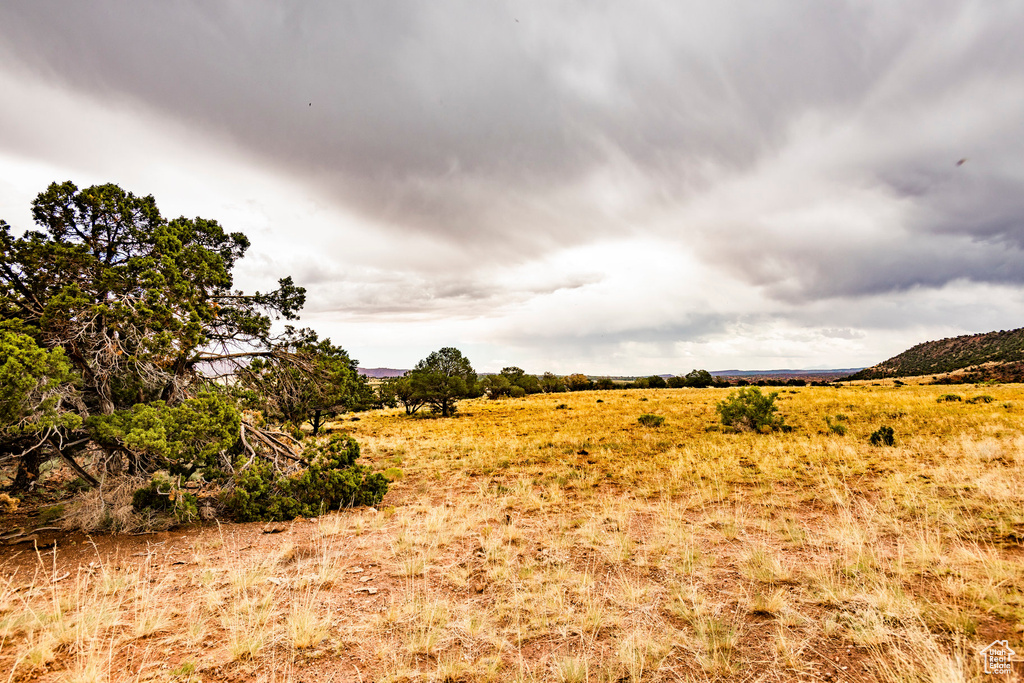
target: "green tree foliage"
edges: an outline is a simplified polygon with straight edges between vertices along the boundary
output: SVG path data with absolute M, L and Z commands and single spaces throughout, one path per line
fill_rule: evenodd
M 256 405 L 269 417 L 280 419 L 297 426 L 307 420 L 311 422 L 314 435 L 318 434 L 324 420 L 340 412 L 368 409 L 376 400 L 366 378 L 358 372 L 358 362 L 351 359 L 343 349 L 332 344 L 329 339 L 320 339 L 311 329 L 298 330 L 289 325 L 276 346 L 276 357 L 257 358 L 238 372 L 240 386 L 252 390 Z
M 74 427 L 80 423 L 77 414 L 62 411 L 69 393 L 74 391 L 72 384 L 75 378 L 62 349 L 41 349 L 32 337 L 0 327 L 0 429 L 9 434 L 33 434 L 55 426 Z
M 199 503 L 196 495 L 183 489 L 181 485 L 181 477 L 174 478 L 167 476 L 162 472 L 158 472 L 153 475 L 148 485 L 135 491 L 132 500 L 133 507 L 137 510 L 148 508 L 152 510 L 170 512 L 179 523 L 186 523 L 194 521 L 199 518 Z
M 667 383 L 665 379 L 658 375 L 653 375 L 646 378 L 648 388 L 667 388 Z
M 778 391 L 763 395 L 759 387 L 745 387 L 731 393 L 727 398 L 717 404 L 716 408 L 722 424 L 740 429 L 747 429 L 762 432 L 772 431 L 784 428 L 784 419 L 776 413 L 778 409 L 775 403 L 778 396 Z
M 540 379 L 540 384 L 543 392 L 548 393 L 560 393 L 566 391 L 566 386 L 563 378 L 550 372 L 545 372 Z
M 232 290 L 231 269 L 250 245 L 242 233 L 226 233 L 216 221 L 199 218 L 163 219 L 152 196 L 138 197 L 112 184 L 80 189 L 68 182 L 52 185 L 32 203 L 33 216 L 40 229 L 15 238 L 5 222 L 0 222 L 3 259 L 0 268 L 0 309 L 5 319 L 19 320 L 43 348 L 62 348 L 80 377 L 82 397 L 90 413 L 112 414 L 117 409 L 152 400 L 176 401 L 199 366 L 238 355 L 228 350 L 248 345 L 269 353 L 272 344 L 270 315 L 293 319 L 304 301 L 305 292 L 286 277 L 274 293 L 246 295 Z
M 384 408 L 395 408 L 398 404 L 398 400 L 396 384 L 399 378 L 384 378 L 377 386 L 375 390 L 376 398 L 375 407 Z
M 695 369 L 683 376 L 683 386 L 693 388 L 706 388 L 712 386 L 714 379 L 709 371 L 701 369 Z
M 512 366 L 503 368 L 500 374 L 486 376 L 480 383 L 481 388 L 489 398 L 494 399 L 504 397 L 540 393 L 542 389 L 540 380 L 535 376 L 526 374 L 521 368 Z
M 495 400 L 509 395 L 513 386 L 508 377 L 500 374 L 498 375 L 489 375 L 484 377 L 480 382 L 486 396 L 490 399 Z
M 38 229 L 17 236 L 0 220 L 0 355 L 0 455 L 13 455 L 25 477 L 14 484 L 22 487 L 39 458 L 63 457 L 86 482 L 98 482 L 76 459 L 77 454 L 88 452 L 97 475 L 164 472 L 175 481 L 208 477 L 229 492 L 254 471 L 269 471 L 313 486 L 325 482 L 299 466 L 309 464 L 286 435 L 266 427 L 259 415 L 247 424 L 231 395 L 246 391 L 244 380 L 219 387 L 212 381 L 238 371 L 253 381 L 248 390 L 270 414 L 294 420 L 312 411 L 359 403 L 370 391 L 356 379 L 355 363 L 339 348 L 309 332 L 290 329 L 282 336 L 272 332 L 273 319 L 296 319 L 306 293 L 285 277 L 274 292 L 247 294 L 233 289 L 232 269 L 250 245 L 242 233 L 227 233 L 216 221 L 200 218 L 164 219 L 152 196 L 140 197 L 111 184 L 81 189 L 69 182 L 50 185 L 31 205 Z M 155 502 L 163 489 L 157 481 L 138 497 Z M 303 495 L 320 496 L 314 488 Z
M 570 391 L 577 391 L 592 389 L 592 384 L 590 380 L 586 375 L 579 373 L 575 373 L 569 375 L 564 378 L 566 388 Z
M 895 445 L 895 439 L 894 430 L 888 426 L 882 426 L 871 434 L 869 438 L 871 445 L 876 446 L 887 446 L 891 447 Z
M 12 488 L 24 489 L 37 477 L 48 438 L 80 426 L 81 418 L 77 413 L 68 411 L 70 397 L 77 397 L 77 391 L 73 384 L 75 377 L 61 349 L 41 349 L 32 337 L 14 331 L 7 325 L 0 328 L 0 459 L 18 457 L 18 467 Z
M 446 347 L 428 355 L 427 359 L 421 360 L 407 376 L 413 395 L 419 398 L 435 412 L 447 417 L 455 413 L 458 400 L 467 396 L 472 392 L 476 383 L 476 374 L 470 363 L 457 348 Z
M 284 520 L 300 516 L 317 516 L 325 512 L 347 506 L 374 505 L 380 502 L 387 490 L 388 481 L 381 473 L 371 473 L 370 468 L 355 463 L 359 455 L 358 444 L 350 437 L 335 436 L 326 445 L 317 447 L 307 454 L 310 458 L 309 465 L 300 472 L 287 477 L 277 473 L 269 462 L 262 461 L 244 470 L 223 500 L 229 511 L 240 521 Z
M 221 464 L 239 439 L 240 414 L 233 404 L 223 396 L 212 392 L 205 392 L 196 397 L 170 406 L 161 401 L 135 405 L 130 409 L 116 412 L 111 415 L 93 415 L 87 422 L 93 441 L 114 450 L 123 446 L 137 456 L 131 463 L 143 471 L 167 470 L 173 475 L 188 477 L 199 471 L 209 478 L 221 479 L 224 474 Z
M 514 387 L 519 387 L 526 394 L 540 393 L 542 389 L 539 380 L 536 376 L 530 375 L 520 368 L 513 366 L 503 368 L 500 375 L 508 379 L 510 386 L 510 393 L 519 393 L 513 391 Z
M 388 380 L 389 385 L 386 391 L 393 392 L 397 402 L 402 404 L 407 415 L 411 415 L 415 413 L 426 404 L 426 400 L 425 395 L 421 394 L 414 386 L 407 372 L 405 376 Z

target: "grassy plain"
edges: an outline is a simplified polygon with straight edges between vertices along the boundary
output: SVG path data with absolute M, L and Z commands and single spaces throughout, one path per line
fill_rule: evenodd
M 0 672 L 11 671 L 9 680 L 111 680 L 424 681 L 986 680 L 977 652 L 998 637 L 1024 653 L 1024 387 L 865 386 L 783 389 L 778 405 L 793 431 L 766 435 L 715 431 L 715 405 L 729 390 L 606 391 L 463 402 L 456 418 L 441 420 L 382 410 L 332 424 L 360 440 L 364 462 L 401 471 L 379 511 L 353 510 L 293 523 L 281 534 L 264 534 L 260 525 L 215 525 L 151 537 L 78 539 L 52 552 L 4 552 L 0 602 Z M 871 447 L 868 436 L 884 424 L 895 429 L 895 447 Z M 644 412 L 665 417 L 661 427 L 643 427 L 636 420 Z M 985 393 L 991 402 L 937 401 L 953 391 L 967 399 Z

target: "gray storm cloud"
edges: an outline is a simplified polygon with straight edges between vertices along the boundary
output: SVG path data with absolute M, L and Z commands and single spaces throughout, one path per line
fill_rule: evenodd
M 1024 4 L 1006 1 L 699 3 L 470 2 L 114 2 L 64 3 L 43 1 L 0 5 L 0 47 L 4 68 L 109 102 L 121 102 L 194 126 L 289 174 L 384 233 L 425 235 L 450 247 L 445 268 L 459 269 L 459 276 L 377 274 L 377 282 L 336 289 L 336 295 L 365 312 L 428 309 L 445 299 L 470 307 L 504 300 L 485 273 L 492 263 L 527 263 L 553 251 L 636 234 L 684 247 L 783 304 L 943 287 L 954 282 L 1024 284 L 1024 125 Z M 681 320 L 650 326 L 648 330 L 720 329 L 726 324 L 716 316 L 692 325 Z M 329 267 L 309 266 L 311 285 L 343 281 Z M 574 286 L 578 272 L 535 288 L 547 292 Z M 526 284 L 504 297 L 511 302 L 534 291 Z M 326 293 L 321 310 L 336 306 Z

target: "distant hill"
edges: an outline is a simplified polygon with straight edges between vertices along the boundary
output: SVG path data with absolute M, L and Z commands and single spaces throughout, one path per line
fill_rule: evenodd
M 403 376 L 409 370 L 386 368 L 358 368 L 358 373 L 370 378 L 378 379 Z
M 890 359 L 851 375 L 848 380 L 864 380 L 955 373 L 959 381 L 972 382 L 994 379 L 1000 381 L 1021 381 L 1024 376 L 1024 327 L 1014 330 L 993 332 L 949 338 L 919 344 Z
M 730 379 L 755 379 L 776 380 L 803 379 L 811 381 L 830 381 L 846 377 L 862 368 L 846 368 L 844 369 L 813 369 L 809 370 L 789 369 L 767 370 L 727 370 L 711 371 L 712 376 Z

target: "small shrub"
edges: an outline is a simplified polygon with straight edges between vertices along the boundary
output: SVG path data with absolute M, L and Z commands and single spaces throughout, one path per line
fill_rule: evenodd
M 597 398 L 596 403 L 602 403 L 604 402 L 603 399 L 598 399 Z
M 380 502 L 388 489 L 388 479 L 380 473 L 371 473 L 369 467 L 354 464 L 359 454 L 359 447 L 355 440 L 346 436 L 335 436 L 325 445 L 318 445 L 307 449 L 305 455 L 310 464 L 305 470 L 287 477 L 279 476 L 270 462 L 258 460 L 238 474 L 233 489 L 224 494 L 223 500 L 228 510 L 240 521 L 284 521 L 299 516 L 312 517 L 346 506 L 374 505 Z
M 764 432 L 780 430 L 785 428 L 783 417 L 776 414 L 778 409 L 775 403 L 778 396 L 778 392 L 763 394 L 759 387 L 752 387 L 748 386 L 730 393 L 728 397 L 717 404 L 716 409 L 720 416 L 721 424 L 739 429 L 746 429 Z
M 512 398 L 521 398 L 526 395 L 526 391 L 523 387 L 519 386 L 512 386 L 509 391 L 509 396 Z
M 190 676 L 196 671 L 196 665 L 192 662 L 187 660 L 182 662 L 180 666 L 171 671 L 169 675 L 173 677 L 184 676 Z
M 971 404 L 986 403 L 992 403 L 995 399 L 990 395 L 981 395 L 970 398 L 966 402 Z
M 387 478 L 389 481 L 393 481 L 404 478 L 404 472 L 400 468 L 394 467 L 389 467 L 383 471 L 383 476 Z
M 834 422 L 832 417 L 828 416 L 825 416 L 825 421 L 830 433 L 840 436 L 845 436 L 847 432 L 847 427 L 841 423 L 841 420 L 845 419 L 845 416 L 837 415 Z
M 956 394 L 945 394 L 937 397 L 937 402 L 958 402 L 962 401 L 962 397 Z
M 890 426 L 882 426 L 870 435 L 870 443 L 874 446 L 895 446 L 894 431 Z
M 664 417 L 652 414 L 643 414 L 638 419 L 639 424 L 646 427 L 659 427 L 663 425 L 665 421 Z
M 562 410 L 567 409 L 570 407 L 566 404 L 562 403 L 557 405 L 555 408 L 557 410 Z

